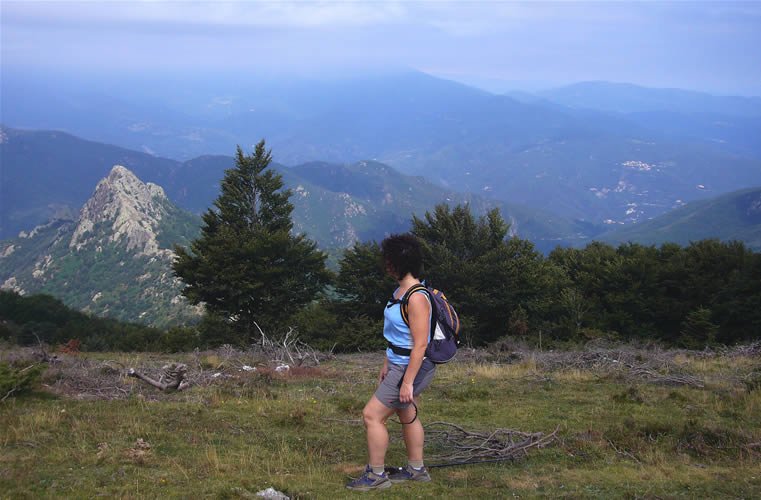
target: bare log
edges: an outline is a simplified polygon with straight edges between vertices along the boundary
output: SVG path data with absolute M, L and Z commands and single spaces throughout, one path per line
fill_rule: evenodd
M 145 382 L 154 387 L 166 392 L 181 391 L 190 386 L 189 382 L 185 380 L 187 369 L 187 365 L 180 363 L 172 363 L 162 367 L 162 373 L 159 382 L 139 372 L 132 368 L 128 369 L 128 376 L 134 377 Z

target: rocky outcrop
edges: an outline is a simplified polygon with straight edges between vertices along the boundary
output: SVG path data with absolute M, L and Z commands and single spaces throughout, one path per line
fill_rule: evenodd
M 52 294 L 69 306 L 96 315 L 163 326 L 178 324 L 196 319 L 202 312 L 201 308 L 191 306 L 181 295 L 182 283 L 174 275 L 170 266 L 175 255 L 171 249 L 174 244 L 189 244 L 200 222 L 193 216 L 176 208 L 165 195 L 162 188 L 154 184 L 144 183 L 125 167 L 117 165 L 98 183 L 92 196 L 79 211 L 79 217 L 74 221 L 58 219 L 21 234 L 14 240 L 0 244 L 0 288 L 28 294 L 43 292 Z
M 99 182 L 93 195 L 82 208 L 78 224 L 68 246 L 80 250 L 83 246 L 95 243 L 101 245 L 105 242 L 97 230 L 107 224 L 108 230 L 103 232 L 107 241 L 114 242 L 125 240 L 127 251 L 137 250 L 141 254 L 151 256 L 162 254 L 171 255 L 171 251 L 160 249 L 156 236 L 161 219 L 166 216 L 168 199 L 161 187 L 151 183 L 144 183 L 125 167 L 116 164 L 107 177 Z

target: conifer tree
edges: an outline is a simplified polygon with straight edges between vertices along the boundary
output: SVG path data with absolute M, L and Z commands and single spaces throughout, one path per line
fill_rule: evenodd
M 263 140 L 256 145 L 253 155 L 245 155 L 238 146 L 234 168 L 226 170 L 221 186 L 221 193 L 203 217 L 201 236 L 192 242 L 189 248 L 176 247 L 177 257 L 173 266 L 174 273 L 186 284 L 183 293 L 193 304 L 204 303 L 208 312 L 229 323 L 240 335 L 240 343 L 247 343 L 258 331 L 255 324 L 270 332 L 314 298 L 329 281 L 330 275 L 325 266 L 326 255 L 318 250 L 315 243 L 303 236 L 291 234 L 293 205 L 289 202 L 290 190 L 283 190 L 282 176 L 267 168 L 271 162 L 271 152 L 266 150 Z

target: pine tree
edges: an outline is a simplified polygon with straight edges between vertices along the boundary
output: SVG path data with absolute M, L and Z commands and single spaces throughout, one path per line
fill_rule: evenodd
M 182 292 L 193 304 L 204 303 L 208 312 L 231 324 L 240 335 L 240 343 L 246 343 L 257 333 L 256 324 L 270 332 L 315 298 L 331 278 L 325 266 L 326 255 L 318 250 L 315 243 L 303 236 L 291 234 L 293 205 L 289 202 L 290 190 L 283 190 L 282 176 L 267 168 L 271 162 L 271 152 L 265 149 L 265 142 L 260 141 L 252 155 L 245 155 L 238 146 L 235 167 L 227 170 L 221 185 L 221 193 L 212 206 L 203 216 L 201 236 L 192 242 L 189 248 L 176 247 L 177 258 L 173 266 L 174 273 L 187 285 Z

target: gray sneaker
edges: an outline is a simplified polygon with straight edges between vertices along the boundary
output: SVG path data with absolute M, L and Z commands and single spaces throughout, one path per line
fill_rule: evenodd
M 347 483 L 346 488 L 357 491 L 368 491 L 374 489 L 381 489 L 393 486 L 387 474 L 385 473 L 381 475 L 375 474 L 369 464 L 362 475 L 358 478 Z
M 389 480 L 393 483 L 408 481 L 420 481 L 424 482 L 431 481 L 431 478 L 426 468 L 422 467 L 419 471 L 408 465 L 402 468 L 398 468 L 388 474 Z

